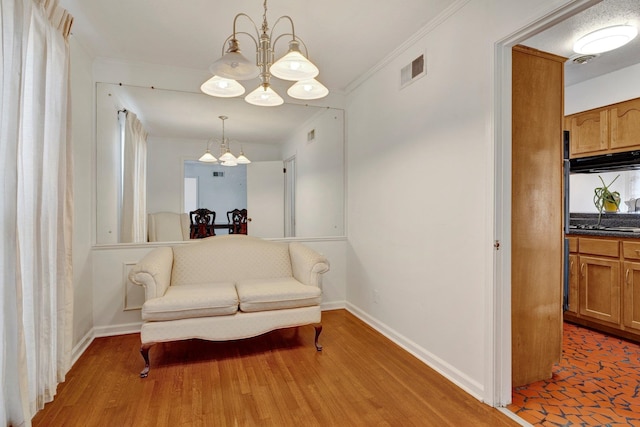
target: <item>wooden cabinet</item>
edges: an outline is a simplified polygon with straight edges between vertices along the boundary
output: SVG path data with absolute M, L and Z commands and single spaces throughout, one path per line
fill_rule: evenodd
M 579 277 L 579 262 L 577 254 L 569 254 L 569 264 L 568 268 L 569 276 L 569 295 L 568 302 L 569 302 L 567 310 L 568 312 L 576 314 L 578 313 Z
M 625 328 L 632 330 L 640 334 L 640 242 L 623 241 L 623 246 L 624 264 L 623 268 L 624 272 L 623 285 L 623 324 Z
M 603 239 L 581 238 L 579 242 L 579 298 L 578 311 L 580 316 L 614 324 L 620 324 L 620 307 L 621 303 L 620 294 L 620 242 L 616 239 Z
M 580 255 L 579 258 L 580 267 L 579 286 L 579 314 L 584 317 L 615 324 L 620 324 L 620 263 L 618 259 L 613 260 L 601 257 L 584 256 Z
M 566 319 L 633 340 L 640 340 L 640 239 L 627 239 L 580 237 L 570 237 L 569 276 L 569 308 L 564 315 Z
M 608 112 L 605 110 L 595 110 L 577 114 L 568 117 L 565 125 L 570 132 L 570 153 L 572 157 L 579 155 L 592 155 L 606 152 L 609 148 L 608 125 Z
M 640 262 L 624 262 L 624 269 L 623 302 L 623 324 L 625 328 L 636 331 L 636 332 L 640 333 Z
M 566 312 L 574 314 L 578 314 L 578 304 L 579 274 L 578 243 L 578 237 L 567 237 L 569 245 L 569 256 L 567 269 L 568 273 L 568 305 L 566 309 Z
M 630 149 L 636 149 L 640 148 L 640 97 L 636 99 L 617 104 L 611 108 L 609 112 L 610 144 L 610 149 L 617 151 L 627 151 Z
M 569 130 L 571 135 L 570 157 L 581 157 L 607 153 L 628 151 L 640 148 L 640 97 L 632 100 L 571 115 L 565 118 L 565 129 Z

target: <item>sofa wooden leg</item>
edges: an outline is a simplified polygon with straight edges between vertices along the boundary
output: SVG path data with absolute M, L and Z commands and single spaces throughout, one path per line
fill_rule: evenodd
M 322 324 L 316 324 L 315 326 L 314 324 L 315 332 L 315 344 L 317 351 L 322 351 L 323 347 L 318 342 L 319 335 L 321 334 L 322 330 Z
M 141 372 L 140 374 L 140 378 L 146 378 L 148 375 L 150 369 L 149 356 L 149 349 L 153 346 L 153 342 L 152 344 L 143 344 L 141 347 L 140 351 L 145 363 L 145 367 L 144 368 Z

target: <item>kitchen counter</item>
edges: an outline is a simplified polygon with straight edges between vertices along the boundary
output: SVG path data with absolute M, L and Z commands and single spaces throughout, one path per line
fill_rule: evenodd
M 602 213 L 600 220 L 598 214 L 584 213 L 570 213 L 570 228 L 566 234 L 568 236 L 593 236 L 606 237 L 627 238 L 632 239 L 636 238 L 640 239 L 640 213 Z M 599 223 L 602 228 L 594 228 Z
M 623 231 L 619 231 L 598 229 L 571 229 L 564 235 L 569 236 L 593 236 L 606 237 L 627 238 L 634 239 L 632 238 L 640 239 L 640 232 Z

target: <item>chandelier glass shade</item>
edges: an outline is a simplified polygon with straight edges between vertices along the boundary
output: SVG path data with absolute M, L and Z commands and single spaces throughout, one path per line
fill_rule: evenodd
M 232 97 L 239 96 L 245 93 L 245 89 L 237 80 L 249 80 L 259 77 L 260 81 L 259 86 L 244 98 L 250 104 L 261 106 L 276 106 L 284 103 L 282 97 L 275 92 L 271 86 L 270 80 L 272 76 L 287 81 L 297 81 L 287 92 L 290 97 L 307 100 L 323 98 L 329 93 L 328 89 L 314 78 L 319 75 L 319 70 L 308 58 L 308 52 L 302 40 L 296 37 L 293 21 L 289 16 L 281 16 L 274 25 L 274 29 L 281 20 L 288 20 L 291 25 L 291 32 L 282 34 L 273 39 L 273 28 L 270 33 L 266 17 L 268 1 L 264 0 L 264 8 L 263 21 L 260 29 L 248 15 L 240 13 L 235 16 L 233 23 L 233 34 L 227 38 L 228 46 L 222 57 L 213 63 L 209 69 L 214 76 L 202 84 L 201 91 L 211 96 L 224 97 Z M 238 39 L 238 35 L 248 36 L 254 42 L 256 51 L 256 62 L 250 61 L 241 52 Z M 275 46 L 280 37 L 290 37 L 288 52 L 275 62 Z M 256 35 L 244 31 L 240 32 L 236 30 L 237 22 L 240 17 L 247 18 L 252 25 Z M 291 89 L 302 81 L 313 81 L 313 85 L 307 83 L 304 89 Z M 305 53 L 300 50 L 301 42 Z
M 200 88 L 203 93 L 213 96 L 222 97 L 234 97 L 239 96 L 245 93 L 245 88 L 235 80 L 228 79 L 215 75 L 214 76 L 202 84 Z
M 224 166 L 235 166 L 239 164 L 249 164 L 251 162 L 245 155 L 241 147 L 240 155 L 236 158 L 230 150 L 229 139 L 225 137 L 224 124 L 225 120 L 229 118 L 226 116 L 218 116 L 222 121 L 222 138 L 220 141 L 220 151 L 219 158 L 216 159 L 210 152 L 210 144 L 213 139 L 210 139 L 207 143 L 207 148 L 205 152 L 198 160 L 202 162 L 212 163 L 216 162 Z

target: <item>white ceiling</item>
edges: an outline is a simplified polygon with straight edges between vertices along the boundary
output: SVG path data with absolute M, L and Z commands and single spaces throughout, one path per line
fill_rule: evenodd
M 521 44 L 561 56 L 569 58 L 565 65 L 565 84 L 569 86 L 640 62 L 640 36 L 636 38 L 626 45 L 616 50 L 603 53 L 591 61 L 585 64 L 579 64 L 571 60 L 575 54 L 572 49 L 574 42 L 579 38 L 598 29 L 615 25 L 628 24 L 640 28 L 640 0 L 605 0 L 530 38 Z
M 170 0 L 60 0 L 60 4 L 74 16 L 72 32 L 77 41 L 95 57 L 189 68 L 207 73 L 209 65 L 221 55 L 224 41 L 231 34 L 234 15 L 245 12 L 258 24 L 262 22 L 263 2 L 259 0 L 214 1 L 196 0 L 181 2 Z M 392 2 L 361 0 L 270 0 L 266 17 L 271 27 L 279 16 L 288 15 L 294 20 L 296 33 L 307 45 L 310 59 L 320 68 L 319 80 L 332 91 L 342 92 L 400 45 L 458 0 L 399 0 Z M 297 125 L 304 119 L 287 120 L 286 114 L 266 112 L 269 108 L 251 106 L 239 100 L 220 100 L 200 94 L 187 96 L 177 93 L 164 94 L 162 102 L 174 108 L 150 108 L 158 102 L 152 98 L 134 100 L 143 123 L 150 135 L 163 135 L 171 122 L 173 133 L 207 139 L 220 133 L 219 115 L 228 115 L 227 129 L 230 137 L 233 127 L 247 129 L 246 141 L 252 140 L 247 128 L 256 123 L 254 137 L 264 141 L 264 127 L 259 122 L 280 123 L 280 130 Z M 529 39 L 522 44 L 565 57 L 572 56 L 571 46 L 578 37 L 601 27 L 622 23 L 640 25 L 640 0 L 605 0 L 600 3 Z M 640 36 L 633 42 L 617 51 L 606 53 L 586 65 L 566 63 L 565 81 L 568 85 L 640 62 Z M 248 58 L 252 56 L 253 42 L 240 39 L 241 46 Z M 275 29 L 275 35 L 290 31 L 287 22 L 282 20 Z M 239 20 L 238 31 L 253 31 L 246 20 Z M 191 102 L 197 96 L 199 103 L 208 102 L 211 107 L 196 109 Z M 286 39 L 277 44 L 277 55 L 286 48 Z M 157 97 L 160 90 L 141 91 Z M 282 90 L 276 81 L 274 87 L 286 98 Z M 258 83 L 246 85 L 248 93 Z
M 72 31 L 95 56 L 166 65 L 179 66 L 206 71 L 211 63 L 220 57 L 225 39 L 232 33 L 234 16 L 242 11 L 250 16 L 256 24 L 261 25 L 263 12 L 263 0 L 237 0 L 231 1 L 191 0 L 187 1 L 165 0 L 61 0 L 60 4 L 75 17 Z M 310 59 L 320 67 L 319 79 L 331 90 L 342 90 L 453 3 L 456 0 L 400 0 L 392 2 L 375 1 L 375 7 L 370 0 L 270 0 L 268 4 L 267 19 L 271 29 L 279 16 L 288 15 L 294 21 L 296 33 L 308 47 Z M 254 44 L 248 39 L 241 40 L 241 47 L 249 59 Z M 245 18 L 238 21 L 238 31 L 255 32 Z M 287 21 L 281 21 L 275 29 L 274 35 L 291 31 Z M 287 48 L 286 39 L 281 39 L 276 47 L 280 55 Z

